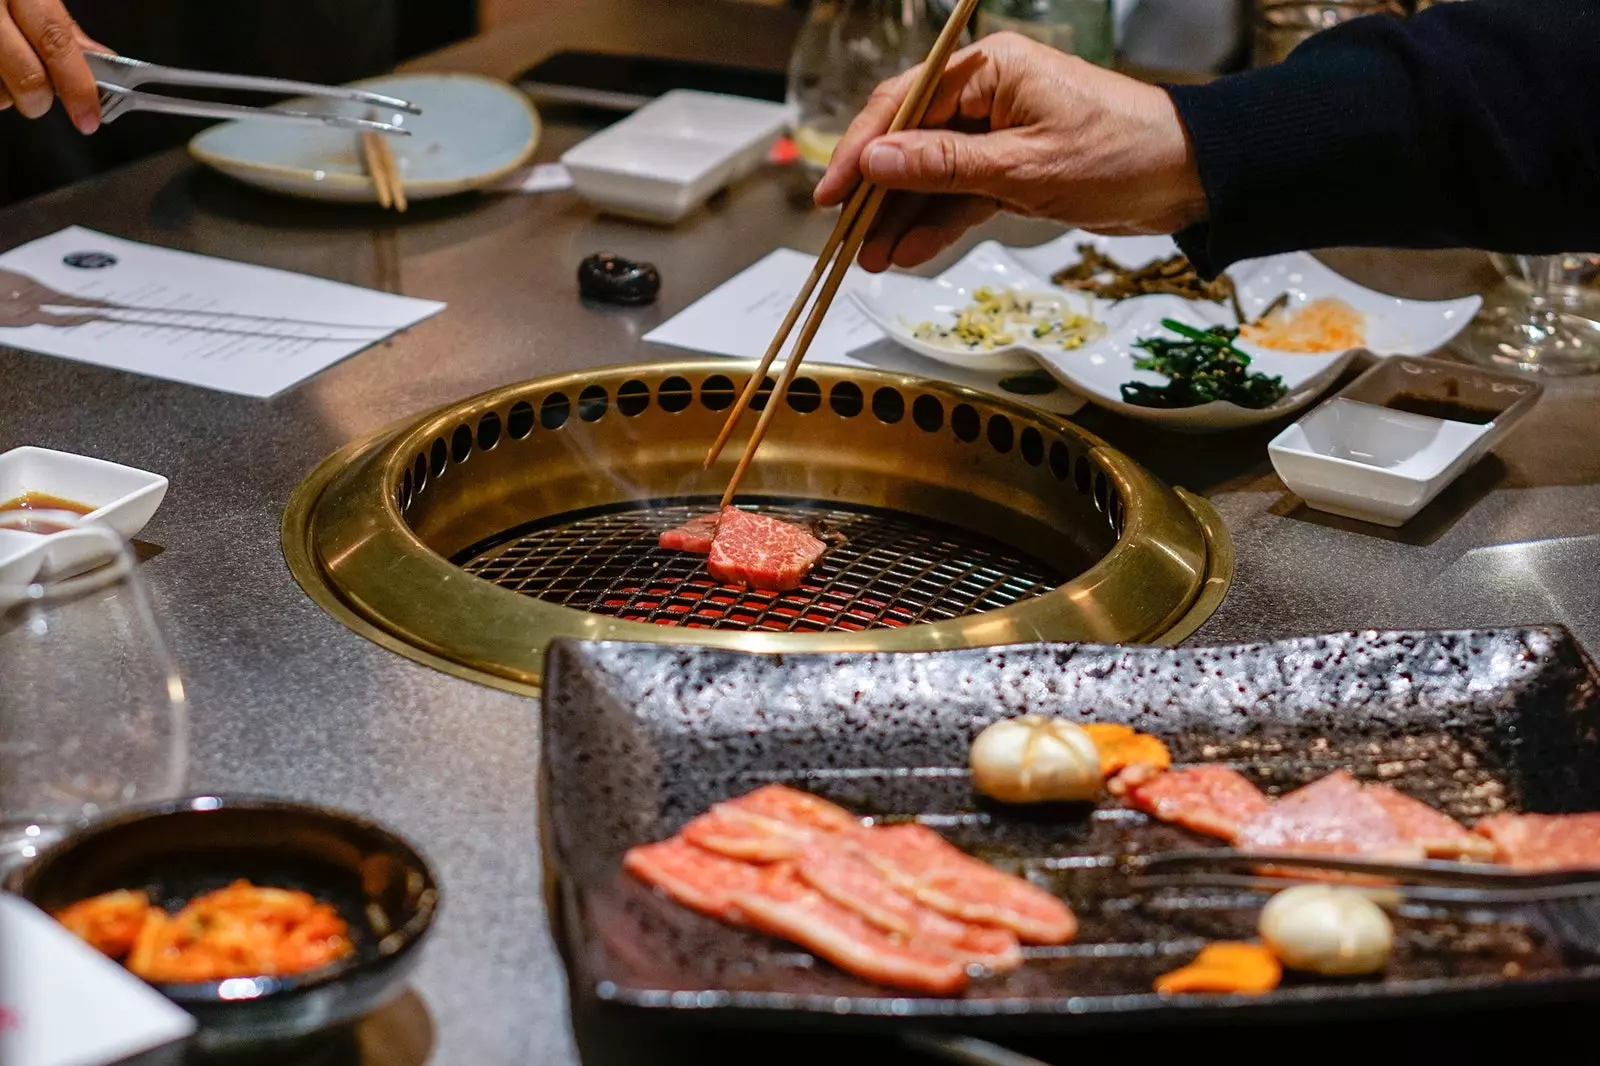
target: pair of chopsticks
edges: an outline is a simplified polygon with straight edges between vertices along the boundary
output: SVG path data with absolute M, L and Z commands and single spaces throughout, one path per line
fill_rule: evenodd
M 363 132 L 362 137 L 363 153 L 367 170 L 374 183 L 381 207 L 404 213 L 408 205 L 398 168 L 386 136 L 375 132 Z
M 810 275 L 706 457 L 706 469 L 716 461 L 759 388 L 827 269 L 827 278 L 771 395 L 763 410 L 721 500 L 721 507 L 729 506 L 845 276 L 868 233 L 888 190 L 863 181 L 843 208 L 841 215 Z M 947 65 L 979 0 L 959 0 L 924 64 L 912 91 L 907 94 L 889 128 L 889 133 L 919 126 L 926 114 Z

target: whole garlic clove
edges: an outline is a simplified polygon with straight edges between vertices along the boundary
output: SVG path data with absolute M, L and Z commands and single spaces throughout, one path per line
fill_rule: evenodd
M 1384 969 L 1392 953 L 1394 937 L 1393 926 L 1383 909 L 1357 889 L 1323 885 L 1300 885 L 1277 893 L 1262 910 L 1258 926 L 1263 942 L 1290 968 L 1332 976 L 1345 976 L 1373 973 Z
M 991 724 L 974 740 L 969 755 L 973 786 L 979 793 L 1006 803 L 1026 803 L 1093 800 L 1098 796 L 1102 782 L 1099 753 L 1093 739 L 1079 726 L 1059 719 L 1030 715 Z

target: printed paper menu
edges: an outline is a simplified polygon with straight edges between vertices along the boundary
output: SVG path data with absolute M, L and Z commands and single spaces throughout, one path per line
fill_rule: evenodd
M 0 254 L 0 349 L 6 346 L 262 399 L 277 394 L 341 360 L 439 312 L 444 305 L 287 272 L 131 242 L 76 226 Z

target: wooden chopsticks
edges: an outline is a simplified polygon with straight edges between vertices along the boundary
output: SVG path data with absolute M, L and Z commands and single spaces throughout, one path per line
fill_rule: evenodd
M 707 469 L 716 461 L 763 381 L 830 262 L 827 278 L 722 497 L 721 506 L 728 507 L 835 296 L 868 233 L 888 190 L 862 182 L 845 206 L 836 225 L 807 280 L 705 459 Z M 919 125 L 926 114 L 948 62 L 979 0 L 959 0 L 924 64 L 912 91 L 906 95 L 888 130 L 892 132 Z
M 396 162 L 386 136 L 375 132 L 363 132 L 362 145 L 366 168 L 373 181 L 380 205 L 385 209 L 393 209 L 402 213 L 406 211 L 408 205 Z

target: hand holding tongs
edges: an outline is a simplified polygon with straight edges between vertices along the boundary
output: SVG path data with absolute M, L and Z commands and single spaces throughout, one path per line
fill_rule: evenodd
M 399 111 L 414 115 L 422 113 L 412 104 L 401 99 L 352 89 L 271 78 L 201 72 L 161 66 L 109 54 L 88 52 L 84 55 L 99 87 L 103 122 L 110 122 L 129 111 L 146 111 L 206 118 L 237 119 L 269 119 L 320 124 L 340 128 L 365 130 L 407 136 L 411 132 L 395 124 L 330 114 L 318 114 L 281 108 L 263 108 L 186 99 L 139 91 L 138 86 L 148 84 L 249 91 L 321 97 Z
M 1166 853 L 1135 859 L 1136 888 L 1209 887 L 1274 890 L 1294 884 L 1295 878 L 1217 871 L 1221 870 L 1308 869 L 1365 875 L 1388 883 L 1358 886 L 1406 899 L 1428 902 L 1491 905 L 1537 903 L 1600 896 L 1600 870 L 1522 871 L 1495 865 L 1452 861 L 1384 862 L 1340 856 L 1237 851 L 1230 848 Z

